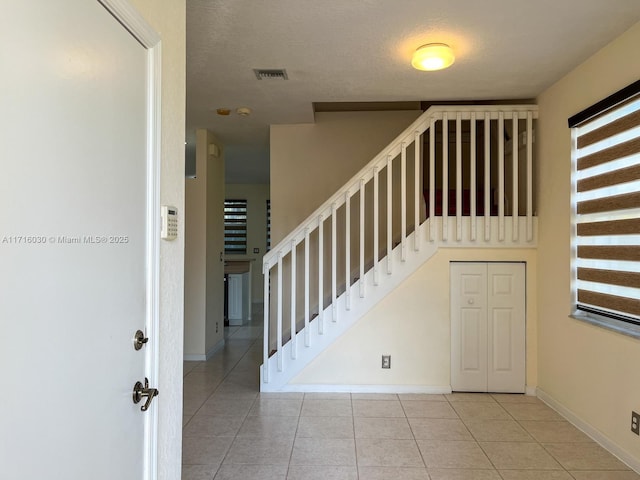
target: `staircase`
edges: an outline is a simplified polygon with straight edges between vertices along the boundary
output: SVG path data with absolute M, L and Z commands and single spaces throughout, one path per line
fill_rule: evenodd
M 535 246 L 536 236 L 533 190 L 533 133 L 538 107 L 534 105 L 433 106 L 426 111 L 302 223 L 264 256 L 264 356 L 261 368 L 261 391 L 288 391 L 289 382 L 321 352 L 343 334 L 441 248 L 501 248 Z

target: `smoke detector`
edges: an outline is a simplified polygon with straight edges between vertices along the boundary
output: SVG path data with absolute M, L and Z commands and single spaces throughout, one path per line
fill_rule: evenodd
M 249 116 L 251 113 L 251 109 L 247 107 L 240 107 L 236 109 L 236 113 L 241 116 Z

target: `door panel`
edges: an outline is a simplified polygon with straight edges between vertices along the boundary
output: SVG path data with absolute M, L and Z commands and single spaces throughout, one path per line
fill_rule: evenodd
M 242 299 L 243 291 L 243 280 L 242 275 L 236 274 L 228 274 L 228 292 L 229 312 L 228 316 L 230 325 L 237 325 L 242 324 L 243 314 L 243 303 Z
M 21 0 L 4 9 L 0 24 L 4 37 L 0 58 L 3 68 L 0 131 L 0 199 L 3 205 L 0 221 L 0 299 L 2 390 L 0 401 L 0 462 L 3 478 L 143 479 L 145 413 L 132 403 L 133 383 L 146 377 L 145 350 L 135 351 L 131 342 L 136 329 L 146 330 L 149 307 L 147 200 L 148 70 L 146 49 L 96 1 L 74 0 Z
M 489 324 L 489 337 L 490 341 L 488 347 L 491 362 L 488 369 L 488 390 L 496 392 L 525 393 L 525 314 L 525 265 L 521 263 L 489 263 L 487 267 L 489 283 L 488 302 L 489 318 L 493 320 Z
M 525 268 L 523 263 L 451 263 L 451 331 L 452 335 L 451 358 L 451 386 L 454 391 L 501 392 L 525 392 Z
M 486 307 L 486 266 L 482 264 L 466 264 L 454 263 L 451 267 L 451 294 L 452 362 L 451 377 L 452 388 L 459 391 L 482 391 L 486 389 L 487 369 L 487 344 L 486 340 L 487 330 Z
M 495 371 L 509 371 L 513 369 L 512 358 L 511 339 L 512 335 L 511 330 L 513 313 L 511 309 L 503 309 L 497 308 L 492 311 L 491 321 L 492 323 L 490 330 L 492 331 L 492 338 L 490 342 L 493 351 L 492 360 L 490 368 Z
M 464 372 L 476 372 L 482 369 L 484 362 L 481 358 L 481 351 L 483 348 L 480 341 L 481 333 L 483 330 L 483 316 L 478 308 L 462 308 L 460 312 L 461 320 L 461 370 Z

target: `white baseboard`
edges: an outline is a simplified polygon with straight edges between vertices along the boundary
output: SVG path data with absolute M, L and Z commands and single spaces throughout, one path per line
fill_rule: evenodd
M 640 474 L 640 461 L 635 457 L 597 429 L 582 419 L 551 396 L 538 387 L 536 391 L 538 398 L 555 410 L 564 417 L 571 423 L 616 457 L 634 471 Z
M 225 339 L 223 338 L 206 353 L 206 360 L 208 360 L 217 352 L 222 349 L 225 345 Z
M 451 394 L 452 390 L 450 386 L 427 386 L 405 385 L 345 385 L 323 384 L 288 384 L 278 391 L 285 392 L 324 393 L 392 393 L 401 394 L 410 393 L 433 394 Z M 525 394 L 529 396 L 536 396 L 537 387 L 530 386 L 526 386 Z
M 320 384 L 286 384 L 278 391 L 287 392 L 324 393 L 384 393 L 401 394 L 410 393 L 433 394 L 451 394 L 451 386 L 430 386 L 408 385 L 342 385 Z
M 185 361 L 206 361 L 206 355 L 200 354 L 184 354 L 183 359 Z
M 223 348 L 225 344 L 225 340 L 221 339 L 220 341 L 205 354 L 185 354 L 183 357 L 184 361 L 207 361 L 217 352 Z

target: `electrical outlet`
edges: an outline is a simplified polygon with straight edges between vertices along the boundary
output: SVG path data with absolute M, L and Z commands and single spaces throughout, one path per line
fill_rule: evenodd
M 218 333 L 219 329 L 219 324 L 217 321 L 215 324 L 215 333 Z
M 631 420 L 631 432 L 632 432 L 637 435 L 640 435 L 640 414 L 634 411 L 632 411 Z
M 389 355 L 382 355 L 382 368 L 385 369 L 390 369 L 391 367 L 391 356 Z

